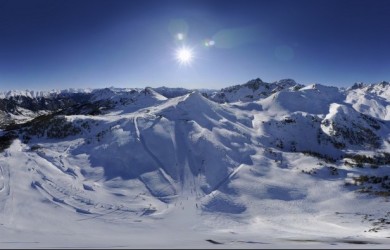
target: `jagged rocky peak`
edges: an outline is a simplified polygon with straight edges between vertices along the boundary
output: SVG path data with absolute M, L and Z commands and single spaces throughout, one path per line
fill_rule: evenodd
M 305 86 L 298 83 L 294 80 L 290 78 L 283 79 L 269 83 L 263 81 L 259 78 L 257 78 L 251 80 L 244 84 L 240 85 L 236 85 L 236 86 L 247 87 L 255 91 L 259 89 L 262 85 L 265 89 L 270 89 L 278 91 L 279 90 L 296 86 L 303 87 Z
M 381 95 L 384 94 L 388 97 L 390 93 L 389 91 L 390 89 L 390 83 L 386 81 L 381 81 L 381 82 L 374 84 L 370 85 L 367 90 L 372 92 L 372 91 L 376 92 Z
M 294 80 L 290 78 L 286 78 L 288 79 L 282 79 L 278 81 L 272 82 L 275 84 L 281 86 L 292 87 L 298 85 L 304 86 L 300 84 L 299 84 Z
M 242 85 L 245 86 L 251 89 L 255 90 L 259 89 L 260 86 L 265 84 L 267 84 L 260 79 L 261 78 L 255 78 L 257 79 L 253 79 Z
M 378 84 L 383 87 L 388 86 L 390 85 L 390 83 L 387 81 L 382 81 Z
M 245 83 L 240 85 L 236 85 L 229 87 L 221 89 L 221 90 L 210 95 L 210 99 L 220 103 L 225 102 L 229 102 L 244 101 L 244 102 L 257 100 L 268 97 L 272 94 L 282 90 L 290 88 L 294 88 L 295 91 L 305 86 L 297 83 L 292 79 L 284 79 L 270 83 L 264 82 L 260 78 L 256 78 L 249 81 Z
M 359 87 L 353 88 L 355 85 L 350 88 L 349 90 L 352 91 L 360 90 L 364 92 L 374 94 L 374 93 L 382 97 L 386 97 L 385 98 L 389 97 L 390 83 L 387 81 L 383 81 L 375 83 L 374 83 L 367 85 L 362 85 Z
M 350 90 L 361 89 L 367 86 L 365 83 L 361 82 L 357 82 L 353 84 L 349 89 Z
M 377 90 L 389 87 L 390 85 L 390 83 L 387 81 L 383 81 L 379 82 L 370 84 L 366 84 L 362 82 L 358 82 L 353 84 L 348 90 L 366 89 L 368 91 Z

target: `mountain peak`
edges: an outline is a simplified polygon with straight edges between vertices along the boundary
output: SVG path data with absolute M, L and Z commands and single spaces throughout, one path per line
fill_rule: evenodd
M 195 90 L 190 93 L 186 95 L 185 96 L 182 102 L 184 102 L 187 104 L 196 106 L 203 105 L 206 101 L 206 103 L 210 102 L 207 98 L 202 95 L 198 90 Z
M 294 80 L 290 78 L 285 78 L 287 79 L 282 79 L 278 81 L 274 82 L 274 83 L 278 85 L 282 85 L 287 86 L 288 84 L 290 88 L 291 87 L 297 85 L 298 85 L 295 80 Z
M 257 79 L 253 79 L 242 85 L 245 86 L 251 89 L 255 90 L 259 89 L 260 85 L 264 84 L 264 82 L 259 78 L 255 78 Z
M 283 79 L 275 82 L 269 83 L 263 81 L 259 78 L 257 78 L 240 85 L 235 85 L 230 87 L 224 88 L 217 92 L 214 92 L 209 98 L 219 103 L 228 102 L 245 101 L 245 102 L 257 100 L 265 98 L 276 92 L 296 86 L 303 87 L 303 85 L 298 84 L 292 79 Z
M 146 87 L 146 88 L 140 91 L 140 93 L 145 95 L 146 96 L 150 96 L 157 100 L 161 101 L 166 100 L 167 100 L 167 98 L 154 90 L 154 89 L 150 87 Z
M 381 85 L 382 87 L 389 86 L 390 84 L 388 81 L 382 81 L 377 85 Z
M 347 89 L 350 90 L 361 89 L 367 86 L 367 85 L 362 82 L 358 82 L 354 83 L 350 88 Z

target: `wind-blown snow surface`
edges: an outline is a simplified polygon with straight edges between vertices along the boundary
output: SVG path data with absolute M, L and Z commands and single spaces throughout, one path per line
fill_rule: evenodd
M 273 90 L 257 98 L 248 98 L 248 84 L 225 95 L 225 100 L 217 99 L 218 93 L 208 95 L 210 99 L 196 91 L 181 95 L 162 89 L 171 96 L 165 96 L 149 88 L 143 90 L 107 89 L 92 91 L 91 102 L 109 101 L 112 105 L 99 114 L 69 113 L 52 116 L 47 124 L 36 121 L 19 130 L 17 138 L 0 154 L 0 248 L 38 247 L 181 248 L 342 248 L 363 247 L 388 248 L 390 244 L 389 234 L 390 210 L 387 195 L 374 195 L 376 189 L 385 192 L 389 163 L 354 165 L 352 154 L 375 156 L 389 151 L 390 130 L 387 112 L 389 99 L 388 92 L 375 92 L 377 105 L 375 109 L 365 109 L 367 91 L 360 89 L 340 90 L 336 88 L 318 85 L 294 88 L 290 80 L 280 82 L 282 87 L 271 85 Z M 356 192 L 360 186 L 348 185 L 361 175 L 383 177 L 382 186 L 374 184 L 367 192 Z M 255 80 L 257 88 L 272 89 Z

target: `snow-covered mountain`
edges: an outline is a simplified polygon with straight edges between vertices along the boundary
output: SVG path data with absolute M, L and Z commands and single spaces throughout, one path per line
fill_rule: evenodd
M 386 120 L 390 120 L 390 83 L 385 81 L 375 84 L 366 85 L 362 84 L 356 84 L 349 89 L 346 100 L 347 103 L 352 104 L 353 108 L 360 112 L 376 118 Z
M 222 102 L 251 101 L 258 100 L 269 96 L 284 89 L 292 89 L 296 90 L 301 88 L 304 85 L 298 84 L 292 79 L 284 79 L 276 82 L 270 83 L 263 82 L 260 78 L 258 78 L 249 81 L 245 84 L 228 87 L 216 92 L 211 93 L 210 98 L 211 99 L 217 102 L 224 103 Z
M 1 118 L 0 157 L 0 223 L 1 247 L 178 247 L 211 247 L 220 245 L 228 247 L 301 247 L 310 242 L 310 247 L 350 247 L 354 244 L 382 244 L 374 246 L 389 247 L 390 212 L 388 204 L 390 193 L 390 158 L 389 83 L 385 82 L 370 85 L 358 84 L 346 89 L 315 84 L 304 86 L 290 79 L 269 83 L 254 79 L 244 84 L 218 90 L 188 90 L 181 88 L 114 88 L 44 92 L 16 91 L 1 95 L 0 104 Z

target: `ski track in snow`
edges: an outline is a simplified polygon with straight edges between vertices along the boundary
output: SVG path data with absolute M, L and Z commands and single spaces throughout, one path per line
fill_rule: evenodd
M 175 186 L 175 185 L 167 173 L 166 174 L 165 168 L 161 161 L 156 157 L 148 147 L 145 142 L 145 140 L 142 134 L 139 129 L 137 121 L 138 117 L 137 115 L 134 119 L 134 123 L 137 135 L 138 138 L 142 145 L 145 150 L 157 164 L 159 166 L 159 170 L 162 175 L 165 179 L 168 184 L 169 185 L 165 188 L 171 188 L 174 190 L 175 196 L 177 193 Z
M 10 183 L 10 175 L 9 168 L 6 163 L 2 162 L 0 162 L 0 212 L 2 213 L 6 212 L 4 210 L 7 200 L 11 194 Z

